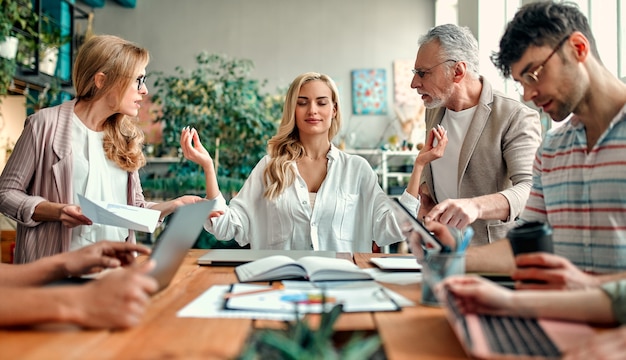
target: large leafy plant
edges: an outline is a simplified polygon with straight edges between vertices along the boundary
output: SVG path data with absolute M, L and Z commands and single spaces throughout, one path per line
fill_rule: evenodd
M 254 62 L 246 59 L 232 59 L 225 56 L 203 52 L 196 56 L 197 67 L 188 73 L 178 66 L 175 75 L 166 75 L 159 71 L 150 76 L 155 76 L 153 101 L 162 107 L 162 112 L 157 121 L 163 122 L 163 148 L 178 149 L 180 133 L 183 127 L 190 126 L 197 130 L 204 145 L 218 163 L 218 176 L 236 179 L 245 179 L 256 164 L 266 152 L 267 140 L 275 133 L 277 124 L 282 113 L 283 94 L 269 94 L 262 91 L 265 83 L 250 77 Z

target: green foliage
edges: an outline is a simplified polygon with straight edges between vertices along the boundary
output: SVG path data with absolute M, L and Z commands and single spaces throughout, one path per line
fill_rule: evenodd
M 37 21 L 37 17 L 33 10 L 32 4 L 30 0 L 0 0 L 0 43 L 4 42 L 8 36 L 21 35 L 17 38 L 23 38 L 22 34 L 35 34 L 34 27 Z M 8 91 L 17 67 L 14 59 L 7 59 L 0 57 L 0 103 L 2 99 L 1 96 L 6 95 Z M 14 29 L 18 29 L 19 33 L 14 33 Z
M 14 59 L 9 60 L 2 57 L 0 57 L 0 102 L 1 104 L 2 96 L 7 94 L 16 69 L 16 64 Z
M 11 35 L 14 27 L 23 32 L 28 34 L 35 35 L 36 33 L 35 28 L 38 17 L 33 10 L 32 2 L 29 0 L 0 0 L 0 42 L 2 42 L 6 37 Z
M 156 120 L 163 122 L 163 147 L 171 149 L 178 149 L 180 133 L 183 127 L 190 126 L 197 130 L 204 145 L 213 157 L 219 145 L 218 176 L 238 179 L 246 179 L 254 165 L 265 155 L 267 140 L 275 133 L 277 124 L 282 114 L 283 95 L 266 94 L 261 91 L 265 83 L 249 78 L 253 67 L 252 61 L 244 59 L 230 59 L 223 55 L 213 55 L 203 52 L 196 57 L 197 67 L 187 74 L 180 66 L 176 68 L 177 75 L 167 75 L 159 71 L 149 76 L 155 76 L 153 102 L 162 106 L 162 115 Z
M 325 359 L 348 359 L 359 360 L 372 358 L 380 348 L 381 343 L 378 336 L 373 336 L 366 338 L 359 334 L 354 334 L 347 344 L 338 349 L 333 340 L 333 328 L 336 321 L 342 313 L 342 304 L 337 304 L 328 312 L 322 313 L 319 327 L 316 331 L 311 328 L 305 318 L 296 317 L 297 321 L 287 324 L 286 330 L 263 329 L 253 332 L 250 341 L 240 356 L 239 360 L 278 359 L 308 360 Z

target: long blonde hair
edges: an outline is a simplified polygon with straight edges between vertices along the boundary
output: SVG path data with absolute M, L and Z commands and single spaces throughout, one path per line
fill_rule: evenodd
M 307 82 L 315 80 L 321 80 L 331 89 L 333 106 L 335 107 L 335 116 L 332 120 L 328 136 L 330 142 L 341 128 L 341 114 L 337 87 L 332 79 L 326 75 L 314 72 L 307 72 L 296 77 L 288 89 L 284 105 L 282 119 L 277 132 L 268 142 L 268 152 L 270 159 L 264 171 L 264 182 L 266 186 L 264 197 L 269 200 L 274 200 L 288 187 L 295 181 L 295 173 L 291 165 L 295 161 L 305 156 L 305 151 L 300 139 L 295 119 L 295 110 L 301 87 Z
M 117 93 L 117 107 L 119 107 L 125 91 L 136 79 L 136 70 L 141 66 L 146 66 L 149 61 L 149 52 L 133 43 L 118 37 L 110 35 L 99 35 L 92 37 L 82 45 L 78 53 L 73 69 L 73 80 L 77 100 L 92 103 L 112 91 Z M 125 171 L 132 172 L 142 167 L 146 162 L 142 149 L 144 134 L 133 119 L 120 113 L 115 113 L 105 120 L 104 127 L 104 134 L 103 147 L 107 158 L 114 162 Z M 103 86 L 98 88 L 95 83 L 95 78 L 98 73 L 106 74 Z

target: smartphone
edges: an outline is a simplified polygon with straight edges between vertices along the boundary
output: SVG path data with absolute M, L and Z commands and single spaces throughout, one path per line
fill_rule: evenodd
M 391 202 L 395 217 L 402 232 L 408 239 L 417 234 L 420 236 L 423 248 L 429 252 L 450 252 L 451 250 L 449 246 L 445 245 L 419 221 L 411 215 L 410 211 L 401 204 L 398 198 L 394 198 L 392 202 Z

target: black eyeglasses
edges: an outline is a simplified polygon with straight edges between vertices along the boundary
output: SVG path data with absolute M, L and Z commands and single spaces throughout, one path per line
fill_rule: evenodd
M 447 62 L 457 62 L 457 61 L 452 59 L 448 59 L 435 65 L 425 70 L 411 69 L 413 70 L 411 70 L 414 75 L 418 75 L 420 78 L 424 78 L 425 75 L 431 72 L 431 70 L 438 66 L 443 64 Z
M 546 64 L 557 51 L 558 51 L 571 35 L 570 33 L 560 41 L 550 54 L 540 65 L 536 67 L 534 71 L 527 71 L 521 75 L 520 83 L 525 86 L 529 86 L 531 87 L 536 85 L 539 81 L 539 76 Z
M 136 80 L 138 84 L 137 89 L 139 91 L 140 91 L 142 87 L 145 83 L 147 75 L 140 75 Z

